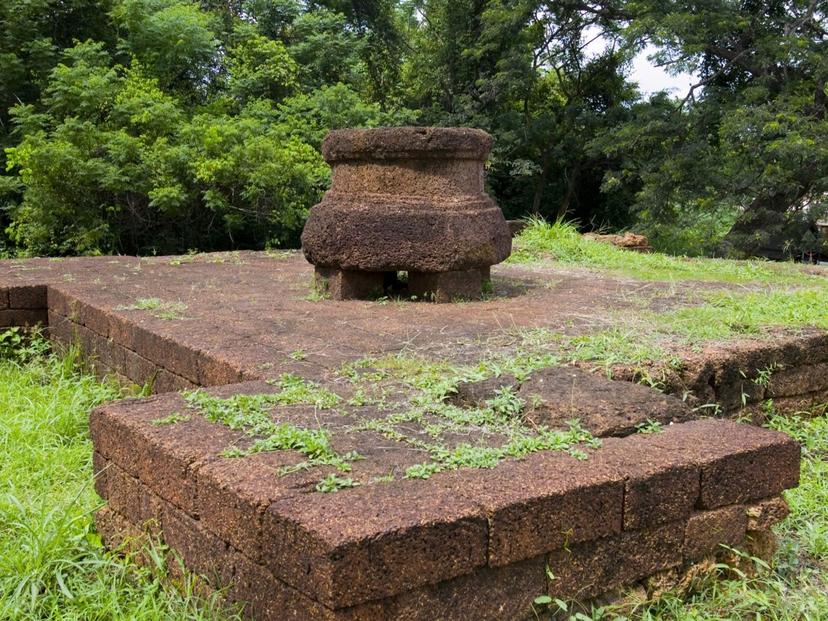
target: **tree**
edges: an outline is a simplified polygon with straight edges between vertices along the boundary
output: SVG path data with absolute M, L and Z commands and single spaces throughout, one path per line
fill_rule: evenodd
M 695 2 L 627 2 L 621 6 L 629 23 L 625 33 L 629 41 L 652 41 L 663 48 L 658 58 L 666 65 L 698 74 L 699 80 L 684 98 L 671 102 L 659 97 L 639 107 L 631 123 L 617 127 L 601 140 L 606 150 L 624 161 L 620 171 L 610 171 L 608 180 L 638 175 L 643 185 L 635 206 L 659 223 L 673 218 L 677 209 L 710 213 L 736 209 L 737 217 L 720 246 L 721 253 L 778 257 L 798 252 L 811 224 L 826 208 L 828 147 L 826 118 L 827 34 L 828 3 L 811 0 L 738 1 L 708 0 L 701 11 Z

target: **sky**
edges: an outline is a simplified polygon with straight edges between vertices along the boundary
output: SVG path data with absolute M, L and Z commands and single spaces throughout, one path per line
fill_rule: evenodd
M 653 54 L 656 50 L 654 46 L 649 46 L 637 55 L 633 61 L 629 79 L 638 83 L 642 94 L 646 96 L 653 93 L 666 89 L 676 96 L 682 97 L 686 95 L 695 78 L 689 74 L 683 73 L 676 76 L 669 75 L 663 68 L 655 66 L 652 62 L 648 60 L 648 56 Z
M 676 97 L 683 97 L 687 95 L 690 87 L 694 82 L 692 75 L 684 73 L 674 76 L 669 75 L 664 69 L 655 65 L 648 57 L 654 54 L 658 48 L 652 45 L 647 45 L 633 60 L 629 75 L 629 79 L 638 83 L 640 91 L 644 97 L 661 90 L 667 90 Z M 599 28 L 594 26 L 585 30 L 582 35 L 583 41 L 588 42 L 585 49 L 586 56 L 596 56 L 601 54 L 613 43 L 602 36 Z

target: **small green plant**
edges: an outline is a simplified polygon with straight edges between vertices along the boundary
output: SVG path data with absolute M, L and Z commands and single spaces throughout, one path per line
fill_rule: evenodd
M 769 388 L 773 375 L 782 367 L 778 363 L 774 362 L 762 369 L 758 369 L 756 376 L 753 380 L 755 385 L 765 388 Z
M 190 407 L 199 411 L 207 420 L 225 425 L 231 429 L 242 431 L 253 439 L 248 448 L 230 447 L 222 453 L 227 457 L 241 457 L 255 453 L 282 450 L 295 450 L 308 457 L 311 465 L 331 465 L 343 471 L 351 470 L 348 462 L 358 457 L 355 453 L 344 456 L 338 455 L 331 446 L 329 430 L 321 427 L 312 429 L 274 421 L 269 412 L 273 406 L 310 402 L 320 407 L 335 403 L 338 397 L 301 378 L 285 374 L 280 381 L 281 391 L 277 393 L 253 394 L 239 394 L 226 398 L 216 397 L 200 390 L 183 393 L 184 399 Z
M 299 349 L 294 351 L 289 354 L 289 357 L 297 361 L 304 361 L 307 357 L 307 353 L 303 350 Z
M 353 488 L 359 486 L 360 484 L 351 478 L 340 477 L 334 474 L 331 474 L 318 482 L 315 487 L 316 491 L 326 493 L 330 493 L 338 491 L 342 489 Z
M 427 479 L 434 474 L 441 471 L 443 469 L 440 464 L 431 462 L 427 463 L 415 464 L 406 469 L 405 478 L 414 479 Z
M 662 431 L 663 427 L 661 423 L 657 421 L 648 419 L 648 420 L 637 425 L 636 426 L 636 432 L 640 434 L 653 434 L 658 433 Z
M 191 250 L 185 255 L 180 255 L 173 258 L 168 262 L 172 266 L 181 266 L 181 265 L 193 263 L 200 254 L 195 250 Z
M 0 331 L 0 360 L 5 359 L 24 362 L 45 354 L 50 348 L 49 343 L 39 328 L 32 329 L 27 333 L 18 327 L 14 327 Z
M 300 404 L 311 405 L 320 409 L 328 409 L 334 407 L 341 400 L 339 396 L 313 382 L 293 374 L 283 374 L 280 378 L 267 380 L 268 384 L 280 387 L 280 392 L 270 396 L 274 405 L 293 405 Z
M 330 299 L 330 295 L 326 289 L 320 288 L 315 285 L 313 285 L 311 290 L 303 299 L 307 301 L 314 302 L 319 302 L 325 300 Z
M 496 390 L 494 397 L 486 402 L 486 405 L 492 409 L 494 413 L 503 416 L 509 416 L 516 417 L 521 415 L 525 404 L 523 400 L 515 392 L 514 388 L 510 386 L 506 386 Z

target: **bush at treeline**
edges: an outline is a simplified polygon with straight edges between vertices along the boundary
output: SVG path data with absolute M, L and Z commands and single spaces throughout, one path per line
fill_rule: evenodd
M 487 175 L 489 188 L 510 218 L 526 215 L 572 219 L 589 228 L 637 228 L 650 234 L 660 247 L 677 252 L 790 255 L 819 248 L 814 222 L 824 212 L 828 182 L 827 0 L 709 0 L 705 3 L 656 0 L 117 0 L 5 0 L 0 13 L 0 254 L 170 253 L 197 250 L 296 245 L 306 214 L 329 184 L 329 171 L 318 150 L 329 128 L 407 124 L 475 126 L 491 132 L 496 140 Z M 688 92 L 643 97 L 629 77 L 631 59 L 649 43 L 659 50 L 656 62 L 694 74 L 697 86 Z

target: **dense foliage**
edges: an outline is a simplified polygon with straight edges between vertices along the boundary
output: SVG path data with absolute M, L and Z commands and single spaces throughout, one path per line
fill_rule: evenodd
M 660 246 L 678 252 L 783 255 L 818 249 L 813 222 L 825 212 L 828 181 L 826 0 L 234 0 L 9 0 L 0 4 L 0 229 L 0 253 L 70 254 L 104 252 L 146 253 L 295 244 L 306 213 L 327 187 L 329 171 L 318 151 L 322 139 L 331 127 L 407 124 L 464 125 L 484 128 L 497 138 L 488 176 L 490 188 L 510 218 L 529 214 L 577 220 L 585 227 L 640 228 Z M 632 57 L 650 44 L 657 46 L 659 63 L 698 76 L 691 92 L 643 97 L 628 77 Z

